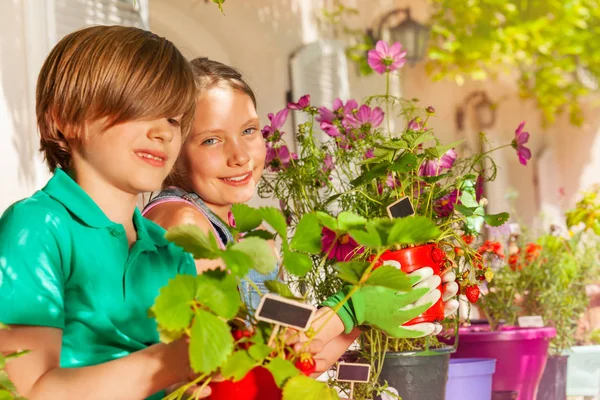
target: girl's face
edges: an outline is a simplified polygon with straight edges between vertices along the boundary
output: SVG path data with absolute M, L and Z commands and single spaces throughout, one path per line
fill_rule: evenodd
M 242 92 L 228 88 L 214 87 L 203 94 L 198 100 L 195 119 L 191 136 L 184 146 L 183 154 L 192 188 L 213 210 L 222 217 L 232 204 L 248 202 L 252 197 L 263 171 L 266 153 L 265 143 L 260 130 L 259 120 L 253 103 L 250 97 Z
M 133 195 L 159 189 L 162 183 L 172 168 L 181 148 L 182 139 L 180 122 L 182 116 L 175 116 L 171 118 L 162 118 L 145 121 L 139 120 L 122 123 L 107 129 L 103 128 L 106 118 L 91 122 L 86 124 L 87 138 L 83 145 L 73 144 L 73 161 L 76 172 L 76 179 L 101 183 Z

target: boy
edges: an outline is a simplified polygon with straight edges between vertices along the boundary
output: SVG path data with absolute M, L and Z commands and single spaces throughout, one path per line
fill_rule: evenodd
M 20 394 L 30 399 L 143 399 L 185 379 L 189 376 L 188 346 L 184 340 L 160 345 L 154 321 L 146 315 L 160 288 L 178 273 L 195 274 L 195 266 L 190 256 L 164 238 L 164 230 L 141 216 L 135 206 L 138 193 L 159 189 L 179 153 L 182 139 L 189 132 L 194 116 L 196 94 L 193 75 L 186 60 L 171 42 L 146 31 L 123 26 L 96 26 L 66 35 L 53 49 L 43 65 L 37 82 L 36 109 L 42 151 L 53 176 L 45 187 L 30 197 L 14 204 L 0 217 L 0 321 L 12 326 L 9 331 L 0 331 L 0 353 L 29 348 L 31 353 L 10 362 L 7 369 Z

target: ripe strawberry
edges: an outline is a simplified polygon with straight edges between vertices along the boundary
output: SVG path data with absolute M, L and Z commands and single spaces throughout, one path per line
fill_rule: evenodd
M 251 331 L 244 329 L 232 329 L 231 333 L 235 341 L 238 342 L 242 339 L 244 338 L 248 338 L 252 337 L 253 333 Z M 238 347 L 244 349 L 248 349 L 252 343 L 245 341 L 241 343 L 237 343 Z
M 300 370 L 304 375 L 308 376 L 313 373 L 316 369 L 316 363 L 314 359 L 311 354 L 307 353 L 302 353 L 299 358 L 295 363 L 296 368 Z
M 258 387 L 254 370 L 253 370 L 240 380 L 236 382 L 229 380 L 218 382 L 209 383 L 212 392 L 210 396 L 210 400 L 229 400 L 233 399 L 240 400 L 252 400 L 257 399 Z
M 437 247 L 435 247 L 432 251 L 432 257 L 433 261 L 439 264 L 443 263 L 446 259 L 446 253 L 441 249 Z
M 282 390 L 277 386 L 275 381 L 270 371 L 263 367 L 257 367 L 253 369 L 258 387 L 258 392 L 256 396 L 256 400 L 281 400 L 282 396 Z
M 476 303 L 478 299 L 480 294 L 480 290 L 478 286 L 476 285 L 468 285 L 465 290 L 466 298 L 467 296 L 468 301 L 472 303 Z

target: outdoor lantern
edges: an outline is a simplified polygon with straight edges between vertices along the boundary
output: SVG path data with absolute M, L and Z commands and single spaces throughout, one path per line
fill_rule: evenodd
M 372 38 L 374 42 L 383 38 L 383 29 L 387 32 L 387 40 L 390 44 L 396 42 L 400 42 L 407 53 L 406 59 L 409 64 L 413 65 L 425 58 L 430 30 L 428 26 L 422 24 L 412 19 L 410 12 L 410 8 L 405 8 L 401 9 L 395 9 L 384 15 L 381 19 L 377 30 L 374 35 L 372 29 L 366 33 Z

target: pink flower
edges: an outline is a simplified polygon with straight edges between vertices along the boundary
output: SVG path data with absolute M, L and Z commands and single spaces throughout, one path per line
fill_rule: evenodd
M 296 103 L 292 102 L 288 103 L 287 107 L 288 109 L 297 110 L 302 110 L 310 106 L 310 96 L 311 95 L 307 94 L 303 96 Z
M 435 159 L 426 161 L 420 166 L 419 173 L 420 176 L 438 176 L 442 171 L 442 169 L 450 169 L 453 165 L 457 157 L 457 152 L 453 149 L 449 149 L 439 160 Z
M 359 245 L 352 237 L 346 234 L 339 236 L 334 231 L 324 227 L 322 231 L 321 241 L 323 254 L 325 253 L 328 259 L 340 261 L 350 261 L 354 255 L 364 253 L 364 248 Z
M 333 157 L 329 154 L 326 154 L 324 158 L 324 164 L 322 169 L 324 173 L 327 173 L 333 170 L 335 165 L 333 161 Z
M 531 152 L 529 148 L 525 147 L 525 145 L 528 141 L 530 136 L 528 132 L 523 132 L 525 121 L 522 121 L 519 125 L 515 132 L 515 139 L 511 142 L 511 146 L 517 151 L 518 158 L 520 163 L 525 166 L 527 165 L 527 160 L 531 159 Z
M 268 147 L 266 154 L 265 163 L 270 171 L 277 172 L 283 169 L 287 169 L 289 165 L 291 159 L 297 160 L 297 154 L 291 153 L 286 145 L 283 145 L 279 147 Z
M 434 209 L 438 216 L 442 217 L 446 217 L 450 215 L 453 211 L 459 194 L 457 189 L 454 189 L 453 191 L 437 200 L 434 205 Z
M 484 178 L 482 174 L 479 174 L 477 178 L 475 185 L 476 201 L 478 201 L 482 198 L 484 190 Z
M 407 51 L 402 51 L 402 46 L 399 42 L 395 42 L 390 48 L 385 41 L 381 40 L 377 42 L 376 47 L 368 52 L 368 63 L 371 68 L 380 74 L 387 72 L 392 72 L 402 67 L 406 62 L 406 57 Z
M 380 107 L 376 107 L 373 109 L 366 105 L 362 105 L 355 114 L 357 115 L 348 116 L 348 122 L 351 127 L 369 130 L 377 127 L 383 122 L 384 114 Z
M 368 149 L 370 150 L 367 150 L 364 156 L 364 159 L 368 159 L 373 158 L 375 157 L 373 149 Z
M 420 131 L 424 128 L 424 124 L 422 122 L 420 117 L 416 117 L 418 118 L 415 118 L 410 121 L 409 122 L 407 127 L 408 129 L 416 132 Z
M 320 124 L 321 129 L 328 135 L 332 137 L 338 137 L 344 134 L 349 125 L 348 118 L 352 117 L 358 107 L 358 103 L 353 99 L 348 100 L 344 105 L 341 99 L 337 98 L 334 101 L 332 110 L 325 107 L 319 107 L 319 115 L 315 118 Z
M 270 125 L 266 125 L 262 130 L 263 138 L 268 142 L 275 142 L 279 141 L 284 132 L 280 131 L 280 130 L 285 123 L 287 119 L 289 111 L 287 107 L 276 114 L 269 113 L 268 117 L 271 123 Z

